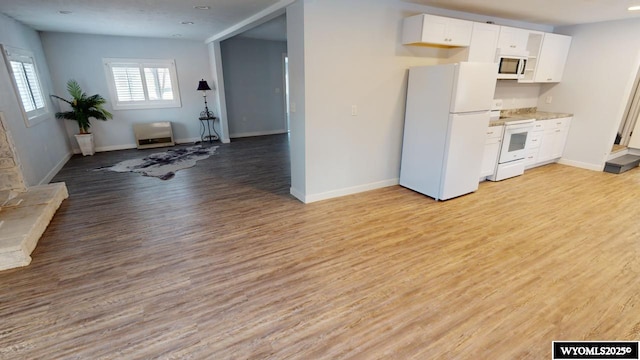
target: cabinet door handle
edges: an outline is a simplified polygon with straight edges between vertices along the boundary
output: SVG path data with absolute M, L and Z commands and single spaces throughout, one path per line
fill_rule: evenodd
M 547 81 L 551 81 L 553 79 L 551 78 L 547 78 Z

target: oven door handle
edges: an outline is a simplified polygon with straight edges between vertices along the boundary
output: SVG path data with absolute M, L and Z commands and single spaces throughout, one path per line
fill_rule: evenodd
M 521 125 L 530 125 L 534 123 L 535 121 L 535 119 L 525 119 L 527 120 L 522 120 L 510 121 L 506 122 L 505 125 L 507 127 L 513 127 Z

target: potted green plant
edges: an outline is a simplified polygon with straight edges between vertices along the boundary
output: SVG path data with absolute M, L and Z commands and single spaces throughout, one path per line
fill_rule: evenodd
M 106 101 L 101 95 L 97 94 L 90 96 L 83 92 L 80 86 L 74 79 L 68 81 L 67 86 L 67 90 L 73 99 L 69 100 L 52 94 L 52 96 L 71 105 L 72 111 L 57 112 L 54 116 L 58 119 L 64 119 L 77 121 L 80 133 L 75 135 L 83 155 L 94 155 L 95 149 L 93 134 L 89 132 L 91 126 L 90 119 L 93 118 L 104 121 L 112 118 L 112 114 L 103 107 Z

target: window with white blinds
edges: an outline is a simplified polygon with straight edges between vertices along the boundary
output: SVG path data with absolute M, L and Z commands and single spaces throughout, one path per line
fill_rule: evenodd
M 3 46 L 2 49 L 4 55 L 12 78 L 17 97 L 24 111 L 26 125 L 30 126 L 43 120 L 48 112 L 47 106 L 40 81 L 39 76 L 33 54 L 26 50 Z
M 172 60 L 103 59 L 105 65 L 112 101 L 113 109 L 139 109 L 156 108 L 181 107 L 175 65 Z

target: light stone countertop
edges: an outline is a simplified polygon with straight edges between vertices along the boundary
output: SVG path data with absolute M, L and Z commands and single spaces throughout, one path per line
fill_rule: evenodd
M 501 111 L 501 115 L 500 119 L 490 121 L 489 126 L 500 126 L 510 121 L 523 120 L 529 119 L 544 120 L 563 118 L 568 117 L 572 117 L 574 114 L 566 113 L 560 113 L 537 111 L 537 108 L 527 108 L 521 109 L 505 110 Z

